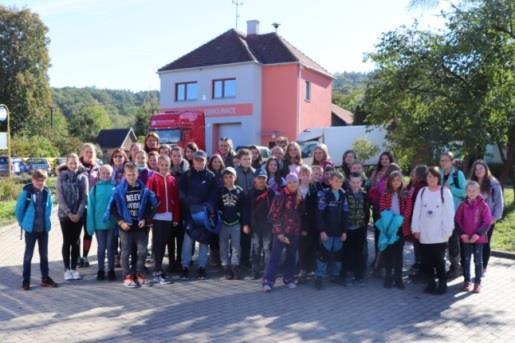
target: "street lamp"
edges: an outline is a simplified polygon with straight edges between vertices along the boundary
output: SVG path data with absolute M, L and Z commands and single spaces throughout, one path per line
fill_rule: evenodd
M 7 121 L 6 135 L 8 166 L 8 177 L 10 178 L 12 175 L 12 167 L 11 154 L 10 133 L 10 124 L 9 111 L 7 106 L 3 104 L 0 104 L 0 122 Z

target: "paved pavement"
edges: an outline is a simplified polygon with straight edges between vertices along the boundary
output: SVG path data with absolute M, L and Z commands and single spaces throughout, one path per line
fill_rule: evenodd
M 407 290 L 385 290 L 378 279 L 368 279 L 364 288 L 328 285 L 326 289 L 317 292 L 310 284 L 291 290 L 280 285 L 270 294 L 262 294 L 259 282 L 251 280 L 226 281 L 216 275 L 205 281 L 196 280 L 142 289 L 126 289 L 119 283 L 95 282 L 96 268 L 93 255 L 93 266 L 82 270 L 84 280 L 64 283 L 60 253 L 61 236 L 59 226 L 55 225 L 51 235 L 50 245 L 51 275 L 61 286 L 57 289 L 45 289 L 38 286 L 39 272 L 37 252 L 33 262 L 33 291 L 27 292 L 20 290 L 23 244 L 16 229 L 0 229 L 0 342 L 110 342 L 143 340 L 147 342 L 291 342 L 308 341 L 341 342 L 422 341 L 515 342 L 515 261 L 493 258 L 481 294 L 466 294 L 460 291 L 461 279 L 452 283 L 448 294 L 440 297 L 422 294 L 422 286 L 407 283 Z

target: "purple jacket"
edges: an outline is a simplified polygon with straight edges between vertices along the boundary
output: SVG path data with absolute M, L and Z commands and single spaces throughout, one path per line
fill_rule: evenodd
M 472 201 L 467 198 L 465 201 L 460 204 L 456 213 L 455 218 L 460 234 L 466 234 L 470 236 L 477 233 L 480 237 L 477 243 L 487 243 L 488 240 L 487 235 L 487 231 L 490 229 L 492 221 L 492 215 L 489 207 L 484 199 L 480 194 L 476 199 Z

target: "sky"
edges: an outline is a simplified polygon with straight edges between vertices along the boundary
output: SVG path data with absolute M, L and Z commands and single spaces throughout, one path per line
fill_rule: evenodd
M 54 87 L 74 86 L 78 87 L 93 86 L 98 88 L 129 89 L 134 91 L 159 89 L 159 79 L 157 69 L 178 58 L 236 25 L 236 11 L 232 0 L 0 0 L 0 4 L 18 8 L 28 8 L 39 14 L 48 29 L 49 49 L 51 64 L 49 71 L 50 84 Z M 401 25 L 411 25 L 415 19 L 424 27 L 434 30 L 443 27 L 439 9 L 410 9 L 408 0 L 240 0 L 238 29 L 245 33 L 247 20 L 256 19 L 260 21 L 260 33 L 273 32 L 272 22 L 281 23 L 277 32 L 332 73 L 347 71 L 368 71 L 373 69 L 374 65 L 364 62 L 364 54 L 373 51 L 382 33 L 393 30 Z

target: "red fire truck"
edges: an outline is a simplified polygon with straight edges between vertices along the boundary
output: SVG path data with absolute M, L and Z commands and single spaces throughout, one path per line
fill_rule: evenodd
M 170 112 L 159 113 L 151 117 L 149 128 L 149 131 L 156 132 L 160 138 L 160 142 L 172 145 L 178 145 L 184 148 L 186 144 L 193 141 L 200 147 L 198 148 L 205 150 L 205 116 L 203 112 L 199 111 L 168 111 Z

